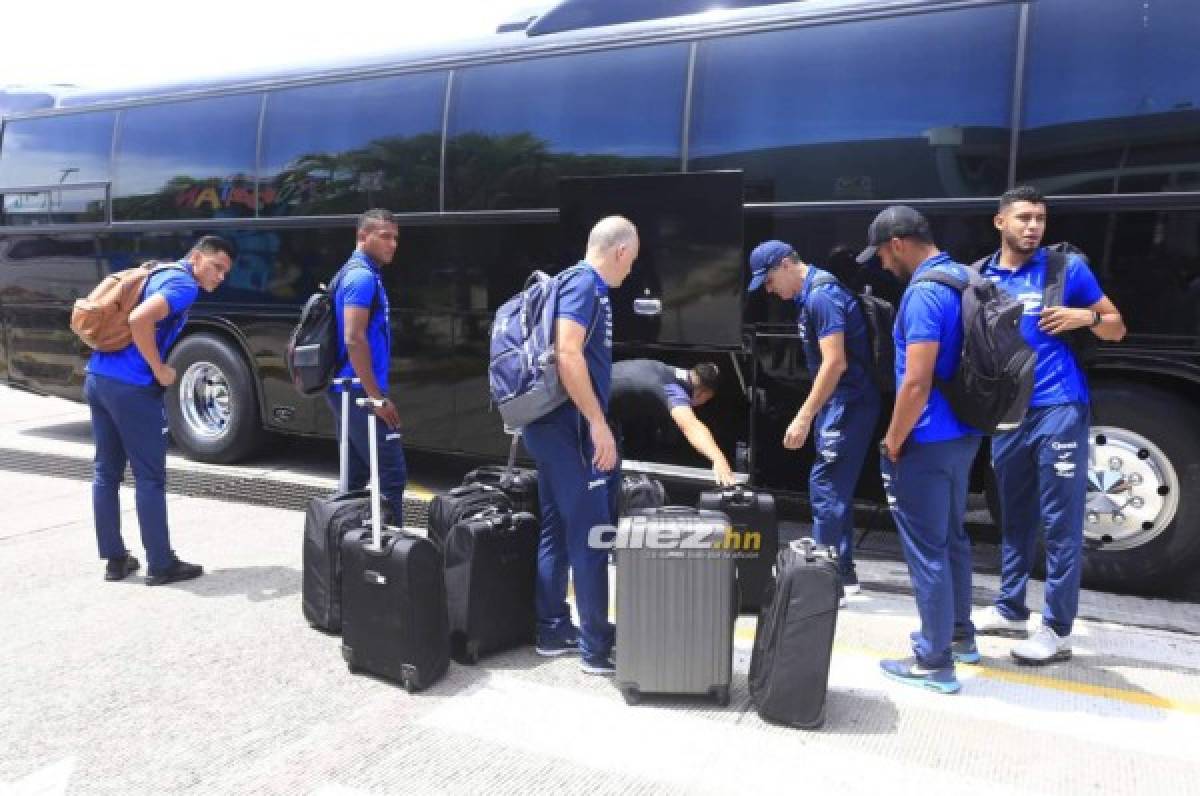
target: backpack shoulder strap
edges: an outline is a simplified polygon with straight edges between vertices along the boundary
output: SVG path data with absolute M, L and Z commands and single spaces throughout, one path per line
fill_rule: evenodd
M 994 258 L 995 258 L 998 252 L 994 252 L 976 260 L 969 265 L 968 268 L 982 275 L 984 269 L 989 262 Z
M 927 281 L 948 286 L 961 293 L 968 287 L 969 282 L 958 278 L 945 272 L 930 270 L 914 279 L 913 282 Z
M 1042 300 L 1043 307 L 1054 306 L 1063 306 L 1065 299 L 1065 292 L 1066 270 L 1069 259 L 1068 255 L 1058 250 L 1048 249 L 1046 256 L 1046 270 Z

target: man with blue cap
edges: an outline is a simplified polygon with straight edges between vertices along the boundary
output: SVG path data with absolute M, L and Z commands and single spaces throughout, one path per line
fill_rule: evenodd
M 817 542 L 837 548 L 845 594 L 854 594 L 860 590 L 853 559 L 853 495 L 876 425 L 880 407 L 880 394 L 869 373 L 870 353 L 867 323 L 859 299 L 831 273 L 805 263 L 790 245 L 775 239 L 760 243 L 751 254 L 751 292 L 765 286 L 768 292 L 796 304 L 799 334 L 813 383 L 808 395 L 784 434 L 783 447 L 793 450 L 802 448 L 812 429 L 816 453 L 810 474 L 809 490 L 814 522 L 813 535 Z

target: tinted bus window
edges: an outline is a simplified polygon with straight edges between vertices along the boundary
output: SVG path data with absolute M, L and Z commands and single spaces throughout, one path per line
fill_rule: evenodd
M 1113 0 L 1100 4 L 1084 0 L 1058 0 L 1031 4 L 1031 34 L 1017 180 L 1035 184 L 1048 194 L 1117 193 L 1196 190 L 1200 185 L 1200 51 L 1194 42 L 1200 27 L 1200 5 L 1193 0 Z
M 1009 5 L 971 10 L 848 23 L 733 37 L 702 42 L 698 51 L 689 148 L 690 169 L 743 168 L 748 201 L 809 201 L 949 197 L 995 195 L 1005 188 L 1010 137 L 1011 82 L 1015 55 L 1016 8 Z
M 455 74 L 451 106 L 447 168 L 447 209 L 461 210 L 557 206 L 556 180 L 563 176 L 679 171 L 682 115 L 688 48 L 684 43 L 541 59 L 465 69 Z
M 247 217 L 255 214 L 253 179 L 261 95 L 241 95 L 131 108 L 122 111 L 114 167 L 114 217 L 119 220 Z
M 112 139 L 115 113 L 103 112 L 10 121 L 5 124 L 0 159 L 0 190 L 6 187 L 101 182 L 109 180 Z M 73 189 L 67 188 L 20 194 L 5 193 L 3 205 L 4 216 L 3 223 L 95 221 L 104 219 L 104 190 L 100 188 Z
M 289 215 L 355 213 L 381 206 L 396 211 L 437 211 L 442 119 L 446 76 L 443 72 L 381 79 L 321 85 L 274 92 L 268 98 L 263 133 L 260 199 L 261 215 Z

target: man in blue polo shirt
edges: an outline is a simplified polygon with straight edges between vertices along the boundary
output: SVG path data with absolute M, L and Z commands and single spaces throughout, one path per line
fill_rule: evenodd
M 749 291 L 765 286 L 767 291 L 786 301 L 795 301 L 798 313 L 798 329 L 813 382 L 806 399 L 784 434 L 783 445 L 789 449 L 801 449 L 815 424 L 816 456 L 810 472 L 810 496 L 813 514 L 813 536 L 818 542 L 837 548 L 844 592 L 852 595 L 860 590 L 853 559 L 853 494 L 873 436 L 880 409 L 880 395 L 867 370 L 870 359 L 867 324 L 859 301 L 833 274 L 803 262 L 790 245 L 775 239 L 758 244 L 749 258 L 752 274 Z
M 880 661 L 883 672 L 894 680 L 948 694 L 960 690 L 954 662 L 979 662 L 971 618 L 971 553 L 963 524 L 971 465 L 981 442 L 979 432 L 958 420 L 934 381 L 952 379 L 960 361 L 963 337 L 960 293 L 949 286 L 922 278 L 939 271 L 966 281 L 967 270 L 936 247 L 926 218 L 908 206 L 891 206 L 878 215 L 868 229 L 868 245 L 857 259 L 863 264 L 878 255 L 885 269 L 909 284 L 898 307 L 894 331 L 897 391 L 891 422 L 881 445 L 881 468 L 886 495 L 898 530 L 909 571 L 921 625 L 911 636 L 913 657 Z
M 1046 576 L 1042 624 L 1032 637 L 1015 645 L 1010 652 L 1021 663 L 1040 664 L 1064 660 L 1071 656 L 1070 636 L 1077 611 L 1080 581 L 1088 463 L 1089 396 L 1086 375 L 1062 334 L 1084 328 L 1101 340 L 1120 341 L 1126 329 L 1116 306 L 1105 296 L 1085 261 L 1072 255 L 1065 262 L 1063 306 L 1042 306 L 1050 253 L 1040 246 L 1047 219 L 1045 200 L 1036 189 L 1022 185 L 1002 195 L 994 222 L 1001 235 L 1001 248 L 983 265 L 983 274 L 1026 304 L 1021 333 L 1036 353 L 1035 380 L 1029 411 L 1018 429 L 993 437 L 992 456 L 1001 502 L 1002 544 L 1001 590 L 995 604 L 980 615 L 977 624 L 979 634 L 1027 636 L 1026 589 L 1040 532 L 1045 532 Z
M 611 659 L 616 630 L 608 621 L 608 550 L 589 547 L 589 533 L 593 527 L 611 523 L 609 492 L 619 475 L 616 442 L 606 419 L 612 376 L 612 317 L 608 290 L 621 284 L 628 275 L 640 249 L 636 227 L 624 217 L 614 216 L 600 220 L 590 232 L 584 260 L 561 273 L 556 314 L 555 345 L 559 376 L 571 400 L 523 429 L 524 444 L 537 463 L 541 521 L 535 601 L 538 621 L 536 651 L 548 657 L 576 651 L 582 654 L 582 668 L 587 673 L 608 675 L 616 671 Z M 574 628 L 566 601 L 568 569 L 572 575 L 581 628 Z
M 341 365 L 336 378 L 359 378 L 359 384 L 352 387 L 349 405 L 348 431 L 350 454 L 348 458 L 348 488 L 362 489 L 369 479 L 369 437 L 368 412 L 373 412 L 381 422 L 376 424 L 377 451 L 381 493 L 388 503 L 396 523 L 403 525 L 403 499 L 407 478 L 406 464 L 401 438 L 400 419 L 396 406 L 388 397 L 391 344 L 388 300 L 380 270 L 391 262 L 397 249 L 398 226 L 393 215 L 383 208 L 365 211 L 358 219 L 355 250 L 332 280 Z M 337 427 L 341 424 L 341 385 L 333 384 L 327 396 Z M 373 410 L 358 406 L 355 399 L 364 396 L 384 402 Z
M 212 293 L 229 273 L 235 253 L 231 244 L 218 236 L 204 236 L 180 261 L 160 267 L 147 279 L 141 300 L 128 317 L 133 342 L 117 352 L 94 352 L 87 363 L 83 394 L 90 410 L 96 447 L 92 493 L 95 527 L 100 557 L 107 560 L 105 580 L 118 581 L 138 570 L 140 563 L 126 548 L 122 539 L 119 489 L 127 461 L 135 478 L 136 511 L 148 567 L 147 585 L 159 585 L 198 577 L 204 572 L 201 566 L 180 560 L 171 547 L 165 498 L 167 427 L 163 393 L 177 379 L 175 369 L 163 360 L 179 335 L 200 289 Z

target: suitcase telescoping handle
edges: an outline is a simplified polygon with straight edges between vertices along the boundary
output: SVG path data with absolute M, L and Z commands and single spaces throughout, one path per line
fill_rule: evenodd
M 349 396 L 353 385 L 359 385 L 361 380 L 356 377 L 339 377 L 332 380 L 333 384 L 341 387 L 341 419 L 339 433 L 339 470 L 338 489 L 339 493 L 345 493 L 349 490 L 348 472 L 349 450 Z
M 368 426 L 371 512 L 371 526 L 372 536 L 371 551 L 378 553 L 382 551 L 382 523 L 380 481 L 379 474 L 377 432 L 377 418 L 373 410 L 384 405 L 384 399 L 377 400 L 365 397 L 356 399 L 357 405 L 368 409 Z

